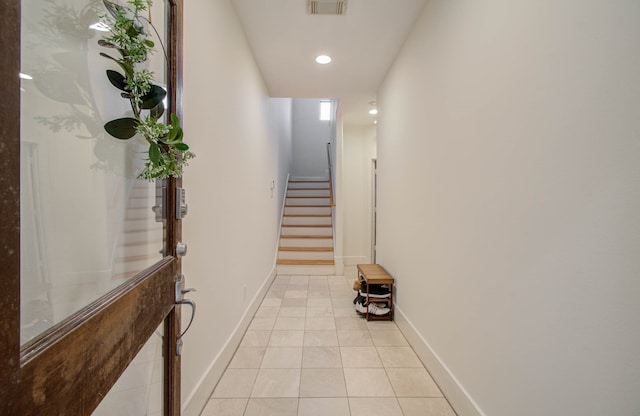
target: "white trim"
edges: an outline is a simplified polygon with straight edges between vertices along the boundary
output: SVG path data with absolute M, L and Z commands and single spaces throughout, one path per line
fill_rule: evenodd
M 345 256 L 341 258 L 342 262 L 343 262 L 344 266 L 351 266 L 359 264 L 369 264 L 370 262 L 369 258 L 365 255 L 361 255 L 363 256 Z
M 223 347 L 209 365 L 205 373 L 196 384 L 196 386 L 192 392 L 187 398 L 183 400 L 182 413 L 183 416 L 199 416 L 207 404 L 214 389 L 232 358 L 262 301 L 276 275 L 276 268 L 274 267 L 265 280 L 262 286 L 248 306 L 242 318 Z
M 446 365 L 436 353 L 399 308 L 395 305 L 395 322 L 409 343 L 426 367 L 433 378 L 448 400 L 458 416 L 486 416 L 484 413 L 458 380 L 451 372 Z
M 299 176 L 295 176 L 290 178 L 287 180 L 296 181 L 329 181 L 329 177 L 325 177 Z
M 284 219 L 284 215 L 287 196 L 288 189 L 288 185 L 290 178 L 290 174 L 287 174 L 287 178 L 285 182 L 285 188 L 283 194 L 283 198 L 281 202 L 281 209 L 279 222 L 278 227 L 278 232 L 275 249 L 275 253 L 273 265 L 274 270 L 277 270 L 277 262 L 279 254 L 280 242 L 281 235 L 282 231 L 282 224 Z
M 370 196 L 371 201 L 370 221 L 371 225 L 370 240 L 370 262 L 375 264 L 376 262 L 377 217 L 377 158 L 372 158 L 371 161 L 370 184 L 371 193 Z
M 344 264 L 342 256 L 338 256 L 337 247 L 338 247 L 337 240 L 337 236 L 338 232 L 337 231 L 336 220 L 337 210 L 335 204 L 331 209 L 331 215 L 332 227 L 333 239 L 334 259 L 335 271 L 335 275 L 344 275 Z
M 290 265 L 282 264 L 277 266 L 277 275 L 296 275 L 319 276 L 336 275 L 336 269 L 335 265 Z

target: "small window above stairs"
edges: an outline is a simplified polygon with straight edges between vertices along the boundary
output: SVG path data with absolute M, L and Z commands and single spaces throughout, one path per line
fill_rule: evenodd
M 298 181 L 290 180 L 288 185 L 281 231 L 277 264 L 277 274 L 331 275 L 335 274 L 333 239 L 333 225 L 330 198 L 329 181 Z

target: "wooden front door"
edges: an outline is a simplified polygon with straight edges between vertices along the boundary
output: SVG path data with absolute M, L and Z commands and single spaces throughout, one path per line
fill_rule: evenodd
M 104 70 L 96 70 L 95 35 L 89 27 L 102 4 L 87 0 L 0 0 L 0 42 L 3 58 L 0 62 L 2 98 L 0 102 L 0 249 L 0 385 L 0 415 L 91 415 L 150 337 L 160 337 L 163 361 L 162 394 L 156 396 L 155 414 L 180 415 L 180 355 L 177 347 L 181 312 L 176 306 L 176 281 L 181 278 L 181 261 L 175 250 L 181 236 L 181 222 L 176 213 L 176 190 L 181 181 L 174 179 L 155 184 L 135 179 L 140 157 L 133 144 L 124 145 L 103 132 L 101 126 L 112 110 L 102 100 L 106 92 Z M 172 0 L 160 8 L 169 64 L 161 70 L 168 92 L 168 108 L 180 114 L 179 100 L 181 64 L 180 54 L 182 7 L 181 0 Z

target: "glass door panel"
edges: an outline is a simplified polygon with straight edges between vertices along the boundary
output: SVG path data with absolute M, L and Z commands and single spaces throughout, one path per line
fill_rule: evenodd
M 106 10 L 102 1 L 78 0 L 24 0 L 22 4 L 21 85 L 21 344 L 25 343 L 163 258 L 164 221 L 155 215 L 156 185 L 136 178 L 143 168 L 147 150 L 145 139 L 137 136 L 129 140 L 119 140 L 107 134 L 103 127 L 106 122 L 132 113 L 129 104 L 106 77 L 106 69 L 120 70 L 117 64 L 99 55 L 107 50 L 96 43 L 105 33 L 99 23 Z M 151 20 L 162 38 L 149 64 L 157 83 L 166 85 L 166 60 L 160 44 L 165 44 L 167 5 L 159 0 L 153 11 L 145 20 Z
M 161 324 L 134 359 L 94 412 L 92 416 L 159 416 L 163 414 L 164 374 L 163 345 L 164 337 L 163 332 L 164 324 Z

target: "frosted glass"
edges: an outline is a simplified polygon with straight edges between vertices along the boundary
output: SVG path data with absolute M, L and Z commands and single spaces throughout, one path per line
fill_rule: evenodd
M 97 416 L 162 416 L 163 412 L 164 380 L 163 337 L 163 323 L 149 339 L 105 397 L 92 415 Z
M 156 203 L 155 184 L 136 179 L 143 167 L 147 147 L 143 138 L 135 137 L 129 140 L 119 140 L 108 135 L 103 128 L 105 122 L 131 114 L 129 104 L 109 82 L 105 70 L 119 70 L 117 64 L 100 56 L 100 52 L 118 53 L 96 44 L 105 33 L 89 28 L 106 12 L 103 3 L 83 0 L 22 0 L 21 111 L 21 336 L 23 344 L 159 260 L 163 246 L 163 221 L 157 222 L 152 208 Z M 159 47 L 149 63 L 157 84 L 165 84 L 165 58 Z M 154 24 L 161 34 L 165 32 L 165 3 L 159 2 L 153 8 Z

